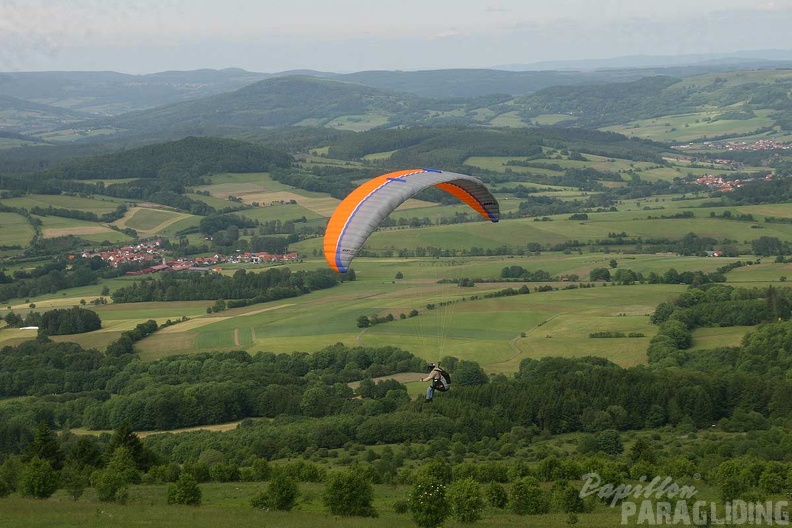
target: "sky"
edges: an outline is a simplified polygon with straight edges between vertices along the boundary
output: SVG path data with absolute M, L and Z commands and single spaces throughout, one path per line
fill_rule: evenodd
M 792 49 L 792 0 L 401 0 L 395 1 L 361 0 L 0 0 L 0 71 L 114 71 L 136 75 L 171 70 L 240 68 L 267 73 L 304 69 L 338 72 L 373 70 L 417 70 L 459 68 L 481 68 L 546 61 L 596 59 L 641 55 L 654 56 L 721 53 L 743 50 Z

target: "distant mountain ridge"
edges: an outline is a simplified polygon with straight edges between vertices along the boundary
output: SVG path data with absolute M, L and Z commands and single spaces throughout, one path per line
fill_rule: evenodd
M 770 68 L 788 66 L 792 63 L 792 50 L 744 50 L 732 52 L 718 53 L 674 55 L 637 55 L 625 56 L 602 59 L 584 59 L 545 61 L 523 64 L 492 65 L 492 69 L 511 71 L 533 71 L 556 70 L 566 71 L 570 70 L 581 71 L 587 71 L 605 69 L 626 69 L 697 67 L 702 67 L 718 65 L 722 67 L 732 65 L 741 68 L 759 67 Z
M 431 98 L 474 97 L 496 94 L 527 95 L 551 86 L 571 86 L 636 80 L 648 76 L 662 75 L 685 77 L 716 71 L 732 71 L 738 69 L 765 69 L 792 66 L 792 50 L 768 50 L 764 52 L 737 52 L 730 54 L 716 54 L 655 57 L 637 56 L 608 59 L 542 62 L 524 65 L 506 65 L 485 69 L 451 69 L 407 71 L 375 70 L 346 73 L 325 72 L 313 70 L 297 70 L 272 73 L 252 72 L 236 68 L 217 70 L 167 71 L 144 75 L 132 75 L 109 71 L 0 72 L 0 96 L 9 96 L 77 111 L 114 115 L 230 92 L 265 79 L 296 75 L 338 79 Z

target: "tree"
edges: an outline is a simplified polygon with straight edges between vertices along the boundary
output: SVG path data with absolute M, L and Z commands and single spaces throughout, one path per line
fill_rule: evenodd
M 692 334 L 685 325 L 685 324 L 677 320 L 671 319 L 661 324 L 657 335 L 661 335 L 670 337 L 676 349 L 686 349 L 690 347 L 692 343 Z
M 13 312 L 9 312 L 4 319 L 6 323 L 9 327 L 19 327 L 23 326 L 23 318 Z
M 486 374 L 477 362 L 464 360 L 461 360 L 455 367 L 453 372 L 454 376 L 453 380 L 454 384 L 461 386 L 470 385 L 482 385 L 487 384 L 489 380 Z
M 167 491 L 167 504 L 177 504 L 197 506 L 201 505 L 202 499 L 202 491 L 196 480 L 191 474 L 182 473 L 177 482 L 169 485 Z
M 324 504 L 332 514 L 346 516 L 377 517 L 377 513 L 372 506 L 373 490 L 370 482 L 361 471 L 345 470 L 335 473 L 331 473 L 326 483 L 323 499 Z
M 450 508 L 451 516 L 458 521 L 464 523 L 471 523 L 480 519 L 485 504 L 479 483 L 471 477 L 466 478 L 454 481 L 448 488 L 448 500 Z
M 11 492 L 17 490 L 25 466 L 19 457 L 12 455 L 6 458 L 2 465 L 0 465 L 0 480 L 6 483 L 9 487 Z
M 616 268 L 618 264 L 616 260 L 617 259 L 610 259 L 609 264 L 610 268 Z
M 553 502 L 560 511 L 567 513 L 580 513 L 584 511 L 584 504 L 579 490 L 566 480 L 562 479 L 555 482 L 552 489 L 552 496 Z
M 641 279 L 637 276 L 632 270 L 621 268 L 611 275 L 611 278 L 613 282 L 618 284 L 627 285 L 633 284 Z
M 143 470 L 147 470 L 151 465 L 150 454 L 145 450 L 141 440 L 132 430 L 129 421 L 125 419 L 123 419 L 113 433 L 108 449 L 109 453 L 114 453 L 120 447 L 125 447 L 134 461 L 137 468 Z
M 2 498 L 8 496 L 13 491 L 10 485 L 4 479 L 0 477 L 0 498 Z
M 509 506 L 513 513 L 520 515 L 533 515 L 547 513 L 549 510 L 549 500 L 545 492 L 534 478 L 530 477 L 524 477 L 514 483 L 509 493 Z
M 599 433 L 597 439 L 597 444 L 598 450 L 602 451 L 608 454 L 621 454 L 624 450 L 622 441 L 617 430 L 609 429 Z
M 403 279 L 404 277 L 403 273 L 399 271 L 399 272 L 396 273 L 395 278 L 396 279 Z
M 48 461 L 34 456 L 25 467 L 22 473 L 19 488 L 20 494 L 39 498 L 48 498 L 58 489 L 58 474 Z
M 85 435 L 78 438 L 67 454 L 65 463 L 74 465 L 81 470 L 87 467 L 98 468 L 101 464 L 101 453 L 95 439 L 89 435 Z
M 117 447 L 113 453 L 112 458 L 105 469 L 94 471 L 90 479 L 92 484 L 96 489 L 99 500 L 107 502 L 112 501 L 124 503 L 128 495 L 128 485 L 140 481 L 140 475 L 137 469 L 129 449 L 125 447 Z
M 441 525 L 450 513 L 446 497 L 446 487 L 444 483 L 430 474 L 425 473 L 416 477 L 409 499 L 409 506 L 413 519 L 420 528 L 435 528 Z
M 635 463 L 639 461 L 645 461 L 650 464 L 654 464 L 658 461 L 656 455 L 648 440 L 643 437 L 639 437 L 635 442 L 629 452 L 629 458 L 632 463 Z
M 590 275 L 590 281 L 594 282 L 599 280 L 610 281 L 611 277 L 610 272 L 607 268 L 598 267 L 600 268 L 595 268 L 591 270 Z
M 86 470 L 79 467 L 73 463 L 67 463 L 61 471 L 60 480 L 62 486 L 72 498 L 75 501 L 81 497 L 85 489 L 89 484 L 89 476 Z
M 267 490 L 255 496 L 251 501 L 253 507 L 269 510 L 290 511 L 295 506 L 299 491 L 296 482 L 290 477 L 277 471 L 273 476 Z
M 62 466 L 65 456 L 61 448 L 59 440 L 53 431 L 52 432 L 46 423 L 42 422 L 38 424 L 34 434 L 34 438 L 28 449 L 26 460 L 31 460 L 35 458 L 46 460 L 57 472 Z
M 503 485 L 497 482 L 490 482 L 486 488 L 486 492 L 487 500 L 492 507 L 503 509 L 508 505 L 508 495 Z

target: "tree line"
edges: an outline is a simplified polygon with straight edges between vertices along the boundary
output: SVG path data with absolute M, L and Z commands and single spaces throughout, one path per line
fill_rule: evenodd
M 119 303 L 138 302 L 233 299 L 238 300 L 245 299 L 250 300 L 251 304 L 271 301 L 306 294 L 316 290 L 330 288 L 346 280 L 351 280 L 349 276 L 337 274 L 328 269 L 293 272 L 287 268 L 271 268 L 259 273 L 249 272 L 243 269 L 237 270 L 231 277 L 211 272 L 171 272 L 163 274 L 158 278 L 147 278 L 116 290 L 111 295 L 113 301 Z

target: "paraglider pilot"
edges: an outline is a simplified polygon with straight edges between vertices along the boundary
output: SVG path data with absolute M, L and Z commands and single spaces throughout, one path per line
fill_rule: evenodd
M 426 377 L 421 379 L 422 382 L 430 381 L 431 382 L 427 389 L 425 402 L 427 403 L 432 402 L 435 390 L 444 391 L 448 390 L 449 384 L 447 373 L 438 365 L 430 364 L 427 367 L 429 371 L 429 375 Z

